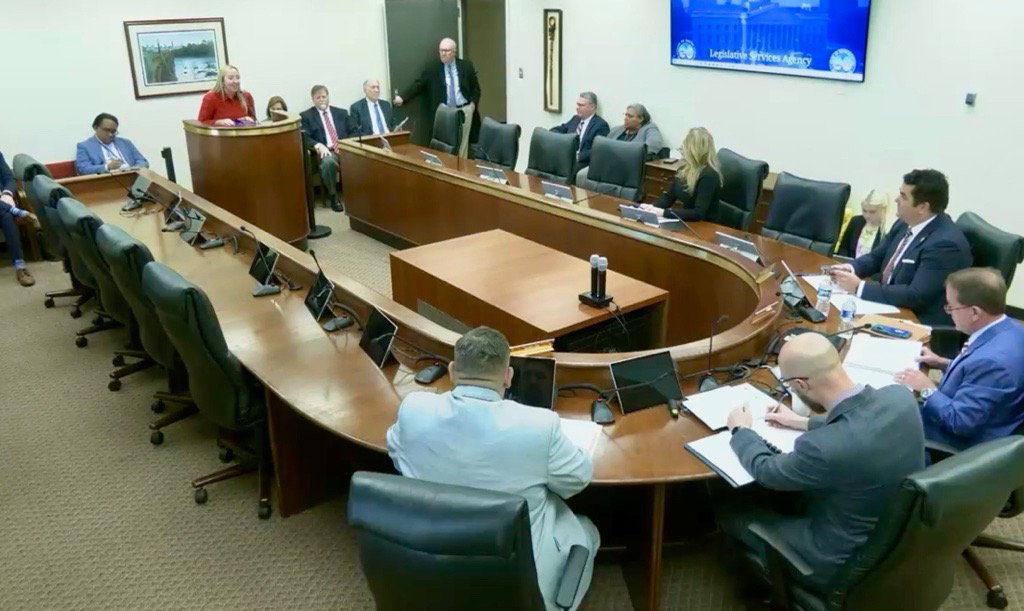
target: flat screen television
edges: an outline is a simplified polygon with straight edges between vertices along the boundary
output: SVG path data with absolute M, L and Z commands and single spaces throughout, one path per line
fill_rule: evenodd
M 857 82 L 864 82 L 867 43 L 871 0 L 671 0 L 671 63 L 677 65 L 761 72 Z

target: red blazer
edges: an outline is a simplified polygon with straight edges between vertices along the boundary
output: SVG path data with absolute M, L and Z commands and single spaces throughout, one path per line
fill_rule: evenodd
M 198 115 L 198 120 L 205 122 L 210 122 L 222 119 L 239 119 L 244 116 L 248 116 L 256 120 L 253 98 L 249 92 L 242 90 L 241 92 L 248 106 L 248 111 L 243 111 L 241 104 L 237 96 L 233 98 L 224 98 L 218 93 L 212 90 L 204 95 Z

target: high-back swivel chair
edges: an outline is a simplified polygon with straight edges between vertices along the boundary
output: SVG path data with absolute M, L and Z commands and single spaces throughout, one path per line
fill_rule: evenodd
M 442 104 L 436 109 L 431 140 L 428 144 L 429 148 L 453 155 L 458 155 L 462 136 L 462 128 L 461 114 L 465 111 Z
M 844 211 L 851 189 L 849 184 L 810 180 L 785 172 L 779 175 L 766 221 L 761 233 L 766 237 L 811 250 L 821 255 L 830 256 L 838 239 Z
M 502 166 L 507 169 L 514 170 L 517 162 L 519 151 L 519 141 L 521 134 L 521 129 L 519 125 L 501 123 L 489 117 L 483 117 L 477 144 L 471 147 L 473 158 Z
M 1008 288 L 1011 285 L 1017 266 L 1024 262 L 1024 237 L 1003 230 L 990 224 L 979 215 L 973 212 L 965 212 L 958 217 L 956 223 L 967 239 L 970 245 L 975 267 L 991 267 L 1000 271 Z
M 576 173 L 576 185 L 581 188 L 636 202 L 642 201 L 644 197 L 643 188 L 646 168 L 647 152 L 645 143 L 636 141 L 628 142 L 614 140 L 604 136 L 598 136 L 593 142 L 590 165 Z
M 228 348 L 216 313 L 207 295 L 172 269 L 158 262 L 149 262 L 142 271 L 142 290 L 154 308 L 163 328 L 180 356 L 188 373 L 191 394 L 201 416 L 221 428 L 236 432 L 252 432 L 255 436 L 255 457 L 238 464 L 192 481 L 196 503 L 204 504 L 208 497 L 204 486 L 259 470 L 259 518 L 266 519 L 271 515 L 269 450 L 266 446 L 266 411 L 261 388 Z M 229 441 L 221 439 L 222 448 L 233 449 Z
M 563 134 L 537 127 L 531 137 L 528 165 L 525 174 L 537 176 L 546 181 L 566 185 L 571 185 L 575 179 L 575 170 L 580 138 L 574 133 Z
M 762 192 L 763 183 L 769 172 L 769 167 L 766 162 L 747 158 L 723 147 L 717 152 L 722 174 L 722 184 L 715 222 L 722 225 L 743 231 L 748 231 L 755 218 L 755 211 Z
M 55 307 L 54 298 L 77 296 L 70 313 L 72 319 L 82 316 L 82 307 L 95 297 L 95 283 L 81 259 L 69 252 L 66 245 L 70 238 L 65 231 L 57 213 L 56 205 L 60 198 L 73 196 L 70 191 L 53 180 L 41 165 L 37 162 L 21 167 L 25 176 L 32 176 L 28 182 L 23 181 L 27 197 L 34 208 L 47 236 L 47 241 L 52 240 L 51 252 L 63 257 L 65 271 L 71 276 L 72 289 L 50 292 L 46 293 L 45 308 Z

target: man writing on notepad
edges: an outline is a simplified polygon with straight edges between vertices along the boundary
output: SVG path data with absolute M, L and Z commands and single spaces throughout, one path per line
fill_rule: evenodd
M 447 393 L 413 392 L 399 406 L 398 421 L 387 431 L 387 447 L 394 464 L 403 475 L 436 482 L 505 492 L 524 496 L 529 506 L 531 532 L 538 582 L 548 609 L 554 609 L 558 583 L 573 544 L 583 546 L 590 552 L 573 608 L 579 604 L 591 581 L 594 558 L 600 542 L 598 531 L 590 519 L 574 515 L 563 500 L 582 491 L 592 479 L 593 467 L 589 454 L 576 447 L 562 430 L 559 417 L 555 411 L 530 407 L 502 399 L 512 380 L 509 345 L 500 331 L 480 326 L 467 332 L 457 341 L 449 373 L 456 388 Z
M 783 384 L 816 413 L 804 418 L 781 405 L 765 417 L 772 424 L 808 431 L 797 439 L 792 453 L 778 454 L 752 429 L 752 414 L 745 405 L 731 411 L 727 425 L 733 435 L 730 444 L 742 464 L 762 489 L 740 495 L 716 512 L 722 530 L 766 561 L 767 553 L 760 539 L 747 528 L 758 522 L 795 550 L 813 570 L 807 585 L 823 591 L 855 551 L 867 540 L 879 517 L 906 476 L 924 467 L 924 436 L 913 395 L 904 387 L 895 384 L 878 390 L 853 383 L 843 368 L 837 351 L 823 335 L 808 333 L 789 340 L 778 355 Z M 785 496 L 771 491 L 801 492 L 799 496 Z M 785 511 L 800 505 L 801 511 Z
M 840 288 L 863 299 L 909 309 L 926 325 L 947 325 L 951 322 L 949 314 L 943 311 L 943 284 L 949 273 L 969 267 L 972 263 L 971 251 L 965 236 L 945 211 L 950 197 L 948 183 L 942 172 L 927 169 L 911 171 L 905 175 L 896 200 L 898 221 L 876 249 L 848 264 L 833 266 L 832 280 Z M 879 273 L 878 281 L 869 279 Z
M 945 371 L 938 386 L 919 369 L 908 369 L 896 375 L 897 382 L 908 386 L 919 393 L 922 400 L 921 413 L 927 438 L 962 450 L 982 442 L 1011 435 L 1024 424 L 1024 327 L 1005 316 L 1007 287 L 1001 273 L 992 268 L 969 268 L 950 275 L 946 281 L 946 307 L 959 331 L 969 336 L 960 355 L 951 360 L 940 357 L 925 348 L 919 362 Z

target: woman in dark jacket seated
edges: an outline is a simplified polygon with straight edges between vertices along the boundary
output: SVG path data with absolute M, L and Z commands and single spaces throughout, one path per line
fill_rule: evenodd
M 879 245 L 884 233 L 885 219 L 888 200 L 885 194 L 876 189 L 871 191 L 861 203 L 862 214 L 851 218 L 838 244 L 836 251 L 837 255 L 854 259 L 870 252 Z
M 641 208 L 652 211 L 661 216 L 689 221 L 716 220 L 722 178 L 713 137 L 704 127 L 690 129 L 680 149 L 683 162 L 669 190 L 663 194 L 652 204 L 641 204 Z

